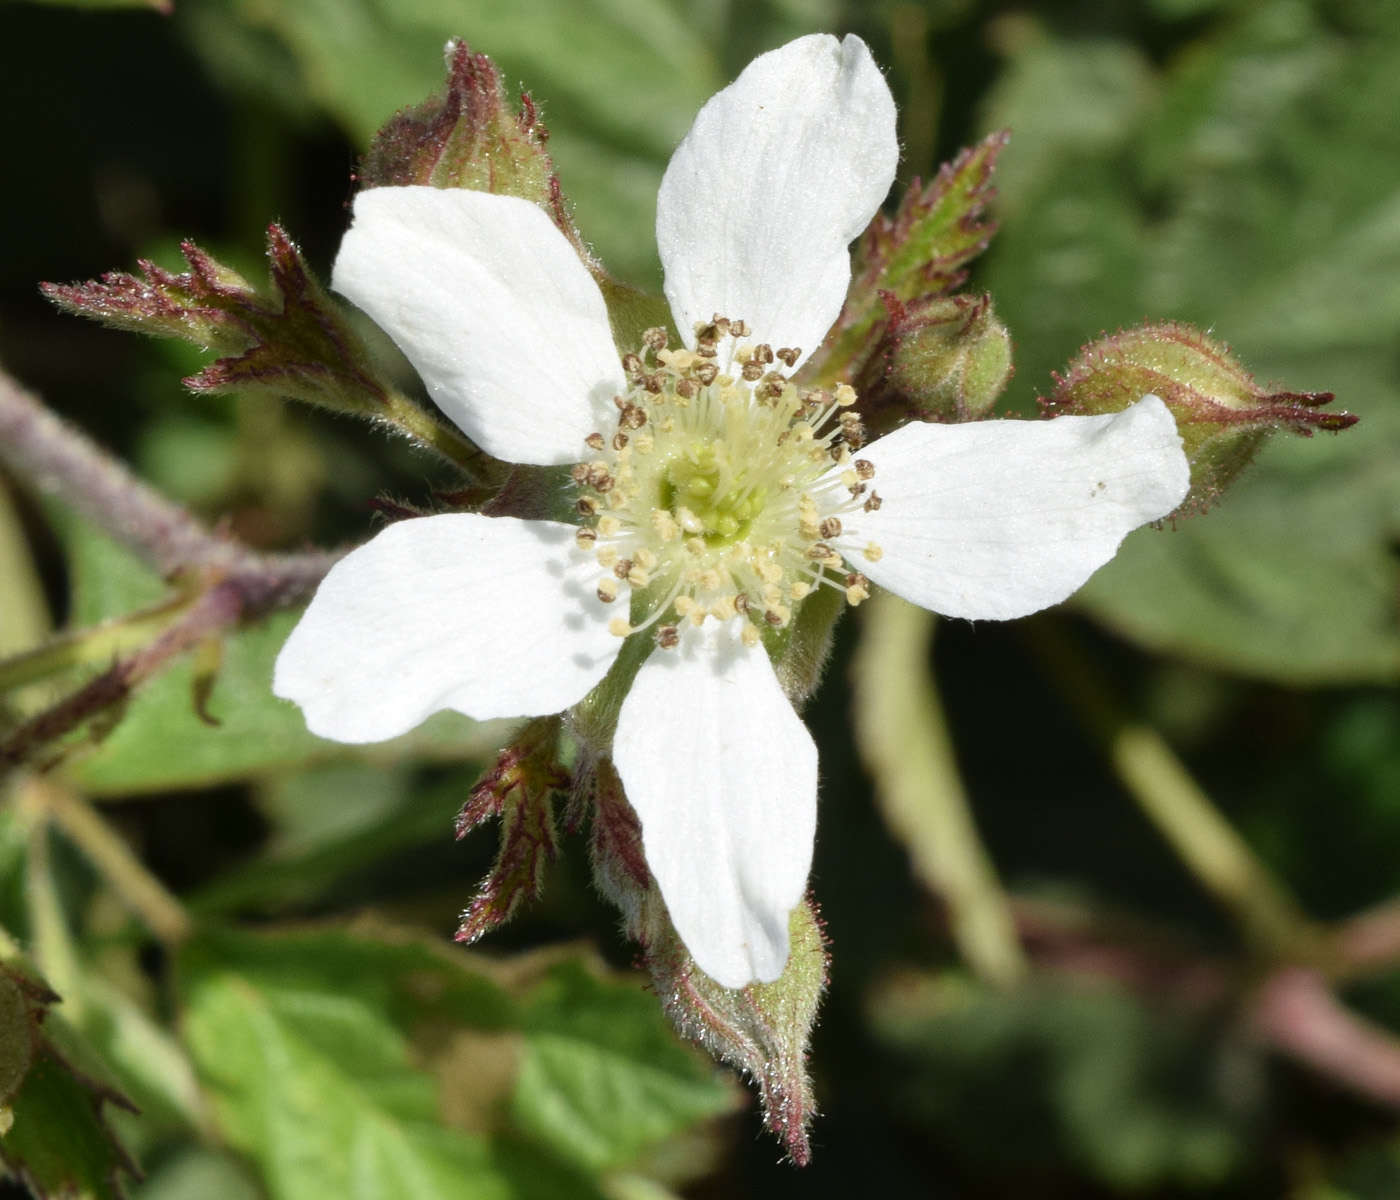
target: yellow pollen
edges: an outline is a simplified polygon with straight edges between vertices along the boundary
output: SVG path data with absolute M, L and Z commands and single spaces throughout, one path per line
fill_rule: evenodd
M 853 605 L 869 597 L 871 585 L 847 565 L 837 541 L 851 553 L 863 544 L 860 510 L 873 511 L 881 501 L 865 485 L 874 471 L 868 460 L 851 461 L 865 434 L 850 385 L 799 391 L 786 377 L 802 356 L 798 350 L 749 339 L 748 326 L 717 315 L 697 329 L 694 350 L 668 346 L 662 329 L 647 330 L 638 350 L 623 359 L 628 388 L 616 398 L 617 424 L 587 438 L 573 475 L 580 526 L 575 539 L 609 575 L 596 586 L 599 600 L 612 602 L 631 593 L 631 611 L 610 621 L 609 630 L 621 637 L 644 631 L 662 648 L 678 644 L 680 627 L 737 619 L 745 646 L 761 645 L 761 630 L 791 625 L 796 608 L 824 585 L 835 584 Z M 870 543 L 863 552 L 870 561 L 878 559 L 880 548 Z
M 876 544 L 872 542 L 867 544 L 862 554 L 868 562 L 878 562 L 883 556 L 883 549 Z
M 711 616 L 722 621 L 727 620 L 736 615 L 735 597 L 726 595 L 711 605 L 709 611 Z

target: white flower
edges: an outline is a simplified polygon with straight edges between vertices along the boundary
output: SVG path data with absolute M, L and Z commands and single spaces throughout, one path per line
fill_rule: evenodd
M 815 834 L 817 750 L 779 685 L 761 633 L 784 626 L 812 588 L 834 585 L 859 603 L 871 582 L 949 617 L 1008 619 L 1062 601 L 1111 556 L 1127 531 L 1172 511 L 1188 489 L 1188 467 L 1170 414 L 1154 396 L 1115 416 L 956 425 L 911 424 L 861 449 L 849 393 L 801 394 L 785 379 L 832 326 L 850 283 L 849 246 L 882 204 L 896 171 L 895 109 L 885 82 L 860 39 L 809 36 L 761 57 L 706 105 L 669 165 L 658 199 L 657 237 L 681 348 L 647 346 L 621 364 L 602 295 L 575 251 L 542 211 L 526 201 L 471 191 L 384 187 L 359 194 L 332 285 L 371 315 L 408 355 L 441 409 L 493 456 L 522 464 L 576 464 L 578 525 L 459 513 L 392 524 L 334 568 L 278 658 L 274 690 L 301 705 L 311 731 L 344 743 L 398 736 L 443 707 L 480 719 L 548 714 L 578 703 L 603 679 L 629 637 L 653 644 L 620 710 L 612 755 L 642 828 L 646 856 L 677 930 L 702 970 L 727 987 L 778 978 L 788 954 L 788 915 L 804 894 Z

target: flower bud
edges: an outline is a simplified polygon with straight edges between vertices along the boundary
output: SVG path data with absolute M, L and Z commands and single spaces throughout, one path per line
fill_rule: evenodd
M 1010 335 L 995 314 L 990 296 L 959 295 L 933 298 L 906 305 L 890 294 L 883 295 L 889 318 L 880 349 L 859 386 L 861 415 L 875 437 L 912 420 L 956 422 L 976 420 L 986 415 L 1009 381 L 1012 371 Z
M 1049 414 L 1097 414 L 1119 411 L 1150 394 L 1161 398 L 1175 417 L 1191 467 L 1192 488 L 1178 513 L 1198 511 L 1209 506 L 1252 460 L 1270 433 L 1285 428 L 1309 437 L 1316 428 L 1336 432 L 1354 425 L 1359 418 L 1350 413 L 1319 411 L 1334 399 L 1333 393 L 1274 392 L 1259 386 L 1230 354 L 1227 347 L 1182 324 L 1164 323 L 1123 331 L 1085 346 L 1058 382 L 1052 397 L 1040 401 Z

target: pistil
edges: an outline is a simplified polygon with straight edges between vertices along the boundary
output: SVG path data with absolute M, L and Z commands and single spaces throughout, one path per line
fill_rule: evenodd
M 760 625 L 780 629 L 815 586 L 834 586 L 854 605 L 870 595 L 864 575 L 843 570 L 843 559 L 857 553 L 873 561 L 880 550 L 854 533 L 859 514 L 880 504 L 870 485 L 874 466 L 853 456 L 864 441 L 852 388 L 799 391 L 783 373 L 799 360 L 800 349 L 749 343 L 746 324 L 718 317 L 696 330 L 696 349 L 669 349 L 664 329 L 647 330 L 641 350 L 622 359 L 631 387 L 615 400 L 619 415 L 616 430 L 595 432 L 586 439 L 589 458 L 575 467 L 580 547 L 593 552 L 602 570 L 597 597 L 610 602 L 631 589 L 631 619 L 616 617 L 609 626 L 619 637 L 657 626 L 657 643 L 666 649 L 679 643 L 679 628 L 711 620 L 741 620 L 743 641 L 757 645 Z

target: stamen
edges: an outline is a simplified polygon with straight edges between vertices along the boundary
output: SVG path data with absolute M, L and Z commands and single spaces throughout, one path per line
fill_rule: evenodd
M 617 428 L 587 437 L 587 459 L 570 472 L 581 492 L 575 505 L 583 524 L 575 539 L 608 573 L 597 586 L 599 601 L 614 603 L 625 580 L 635 598 L 665 591 L 636 627 L 620 616 L 609 623 L 613 633 L 627 637 L 665 620 L 654 636 L 659 647 L 675 647 L 682 624 L 739 619 L 744 645 L 759 644 L 759 625 L 781 628 L 792 622 L 795 607 L 822 585 L 840 589 L 852 605 L 869 598 L 869 583 L 842 558 L 860 553 L 873 562 L 881 549 L 851 534 L 858 513 L 880 507 L 878 494 L 866 494 L 875 469 L 868 460 L 851 458 L 865 435 L 851 386 L 798 391 L 783 374 L 802 358 L 797 348 L 748 343 L 748 325 L 718 314 L 695 328 L 694 349 L 671 348 L 660 326 L 643 333 L 641 351 L 623 357 L 630 389 L 616 398 Z

